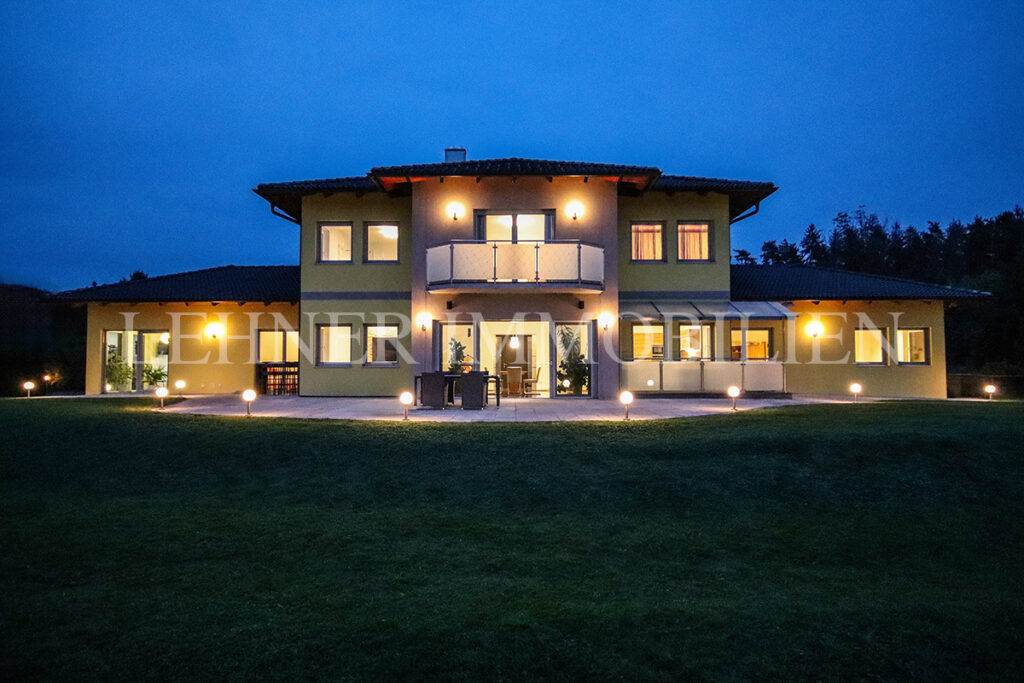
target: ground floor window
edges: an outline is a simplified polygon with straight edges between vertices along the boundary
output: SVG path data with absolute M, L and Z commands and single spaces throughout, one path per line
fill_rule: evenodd
M 769 361 L 773 356 L 773 340 L 772 329 L 732 329 L 731 334 L 731 360 L 736 361 Z
M 664 326 L 660 324 L 649 324 L 637 323 L 632 326 L 633 360 L 664 360 Z
M 694 324 L 679 324 L 680 356 L 681 360 L 713 360 L 713 324 Z
M 297 331 L 275 330 L 259 330 L 258 335 L 258 359 L 260 363 L 291 363 L 298 362 L 298 343 L 299 339 Z
M 930 362 L 928 329 L 899 329 L 897 333 L 897 359 L 900 364 L 919 364 L 924 365 Z
M 439 360 L 439 367 L 446 372 L 455 373 L 460 373 L 472 371 L 474 363 L 474 353 L 473 328 L 472 324 L 441 324 L 440 329 Z
M 318 339 L 317 344 L 318 355 L 317 360 L 317 365 L 346 364 L 351 362 L 351 340 L 352 330 L 351 325 L 318 325 L 317 330 Z
M 885 335 L 882 329 L 855 329 L 854 334 L 854 362 L 864 364 L 885 364 Z
M 168 380 L 170 335 L 168 331 L 109 330 L 104 333 L 104 391 L 109 392 L 142 391 L 166 385 Z
M 367 364 L 398 364 L 398 343 L 399 327 L 395 325 L 366 326 L 366 336 Z

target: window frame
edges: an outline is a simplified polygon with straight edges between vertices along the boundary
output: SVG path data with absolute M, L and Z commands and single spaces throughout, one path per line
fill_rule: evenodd
M 354 223 L 351 221 L 317 221 L 316 264 L 325 264 L 350 265 L 354 263 Z M 323 229 L 326 227 L 340 227 L 348 225 L 350 231 L 349 238 L 350 256 L 348 260 L 323 259 Z
M 396 333 L 393 338 L 397 344 L 401 334 L 401 326 L 397 324 L 383 323 L 364 323 L 362 335 L 363 353 L 363 367 L 379 367 L 384 368 L 400 366 L 400 359 L 401 355 L 398 351 L 397 346 L 395 350 L 396 356 L 396 361 L 370 361 L 369 329 L 379 327 L 392 327 L 396 329 Z
M 651 323 L 640 320 L 632 321 L 630 328 L 630 337 L 631 359 L 634 361 L 665 361 L 668 354 L 666 353 L 665 326 L 663 322 Z M 660 329 L 662 334 L 662 352 L 660 358 L 654 355 L 655 344 L 652 341 L 651 348 L 651 357 L 646 357 L 638 358 L 636 354 L 636 346 L 635 342 L 636 336 L 636 329 L 639 327 L 648 327 Z
M 862 327 L 858 327 L 853 330 L 853 359 L 855 365 L 866 366 L 876 366 L 880 367 L 889 365 L 889 337 L 888 328 Z M 880 343 L 881 353 L 881 361 L 861 361 L 857 359 L 857 332 L 878 332 L 881 337 Z
M 715 261 L 714 252 L 714 222 L 709 220 L 677 220 L 677 226 L 676 239 L 677 243 L 676 256 L 677 263 L 712 263 Z M 704 259 L 689 259 L 681 257 L 680 253 L 683 242 L 681 239 L 682 231 L 684 225 L 702 225 L 706 227 L 707 246 L 708 258 Z
M 715 360 L 715 323 L 703 322 L 694 323 L 681 320 L 677 320 L 675 330 L 675 339 L 678 340 L 678 356 L 677 360 L 688 362 L 698 362 L 696 361 L 709 362 Z M 698 327 L 700 331 L 701 341 L 701 356 L 698 358 L 682 358 L 682 336 L 681 329 L 684 327 Z M 708 344 L 709 348 L 704 348 L 703 338 L 705 329 L 708 329 Z
M 520 243 L 518 236 L 518 215 L 522 214 L 531 215 L 543 215 L 545 219 L 545 237 L 542 243 L 549 243 L 555 241 L 557 212 L 553 209 L 518 209 L 514 210 L 508 209 L 503 210 L 493 209 L 475 209 L 474 214 L 474 237 L 477 241 L 509 243 L 514 244 Z M 508 241 L 502 240 L 486 240 L 486 216 L 494 216 L 511 215 L 513 220 L 511 231 L 512 239 Z M 536 240 L 526 240 L 525 243 L 529 244 L 536 243 Z
M 667 221 L 663 220 L 630 220 L 629 240 L 630 264 L 646 264 L 667 263 Z M 661 233 L 661 250 L 662 254 L 660 259 L 638 259 L 634 258 L 633 249 L 633 242 L 634 228 L 641 225 L 655 225 L 659 226 Z
M 374 265 L 400 265 L 401 261 L 401 249 L 402 245 L 401 230 L 401 223 L 398 221 L 380 220 L 363 221 L 363 239 L 362 252 L 363 264 Z M 396 244 L 396 258 L 393 260 L 370 260 L 368 255 L 369 249 L 369 228 L 377 226 L 395 226 L 398 233 L 395 240 Z
M 291 330 L 280 328 L 261 328 L 256 331 L 257 347 L 256 352 L 257 364 L 294 363 L 298 363 L 299 349 L 299 332 L 296 330 Z M 262 343 L 261 338 L 263 333 L 279 333 L 282 337 L 281 344 L 282 356 L 282 360 L 276 361 L 265 361 L 259 360 L 262 353 Z M 296 334 L 296 349 L 297 361 L 287 361 L 288 344 L 287 339 L 288 332 Z
M 352 367 L 352 331 L 353 325 L 349 323 L 338 324 L 326 323 L 316 323 L 315 328 L 316 357 L 315 359 L 317 367 L 339 367 L 343 368 Z M 325 361 L 322 357 L 322 328 L 330 328 L 335 327 L 339 328 L 346 327 L 349 329 L 349 361 Z
M 910 327 L 906 328 L 897 328 L 896 335 L 896 345 L 897 357 L 896 361 L 898 365 L 915 366 L 927 366 L 931 364 L 931 329 L 927 327 Z M 924 335 L 924 356 L 925 360 L 920 362 L 910 361 L 899 361 L 899 354 L 902 353 L 903 346 L 899 336 L 905 332 L 922 332 Z
M 775 335 L 775 329 L 772 327 L 744 327 L 733 327 L 729 329 L 729 358 L 730 362 L 754 362 L 758 363 L 767 362 L 775 362 L 777 354 Z M 751 360 L 746 354 L 747 345 L 747 332 L 764 331 L 768 333 L 768 355 L 764 358 L 758 358 Z M 736 332 L 741 332 L 740 357 L 736 359 L 732 359 L 732 334 Z

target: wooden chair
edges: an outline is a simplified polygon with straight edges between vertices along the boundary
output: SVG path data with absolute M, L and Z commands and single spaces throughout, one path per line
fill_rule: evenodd
M 523 369 L 517 366 L 509 366 L 506 368 L 507 376 L 508 396 L 522 396 L 523 387 L 523 383 L 522 379 Z
M 523 395 L 528 396 L 539 396 L 540 392 L 537 388 L 540 379 L 541 371 L 541 367 L 538 366 L 533 377 L 527 377 L 523 379 Z

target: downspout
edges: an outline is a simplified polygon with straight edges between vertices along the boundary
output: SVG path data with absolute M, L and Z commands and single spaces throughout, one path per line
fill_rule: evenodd
M 753 216 L 758 213 L 759 209 L 760 202 L 756 202 L 753 210 L 748 212 L 749 213 L 742 214 L 730 220 L 730 225 L 734 224 L 741 221 Z

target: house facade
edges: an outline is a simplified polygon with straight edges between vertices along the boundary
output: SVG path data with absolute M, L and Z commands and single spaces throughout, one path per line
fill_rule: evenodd
M 652 395 L 718 395 L 734 384 L 747 393 L 846 393 L 851 383 L 860 383 L 866 395 L 945 397 L 944 306 L 983 293 L 888 278 L 797 266 L 730 266 L 732 226 L 756 214 L 761 202 L 777 189 L 770 183 L 668 175 L 654 167 L 520 159 L 466 160 L 464 150 L 449 149 L 444 162 L 373 168 L 366 176 L 261 184 L 254 191 L 297 232 L 299 267 L 226 267 L 64 292 L 54 297 L 88 304 L 87 393 L 137 391 L 183 381 L 188 392 L 232 392 L 255 386 L 263 391 L 318 396 L 393 396 L 410 388 L 421 371 L 478 369 L 501 375 L 516 393 L 551 398 L 613 397 L 623 390 Z

